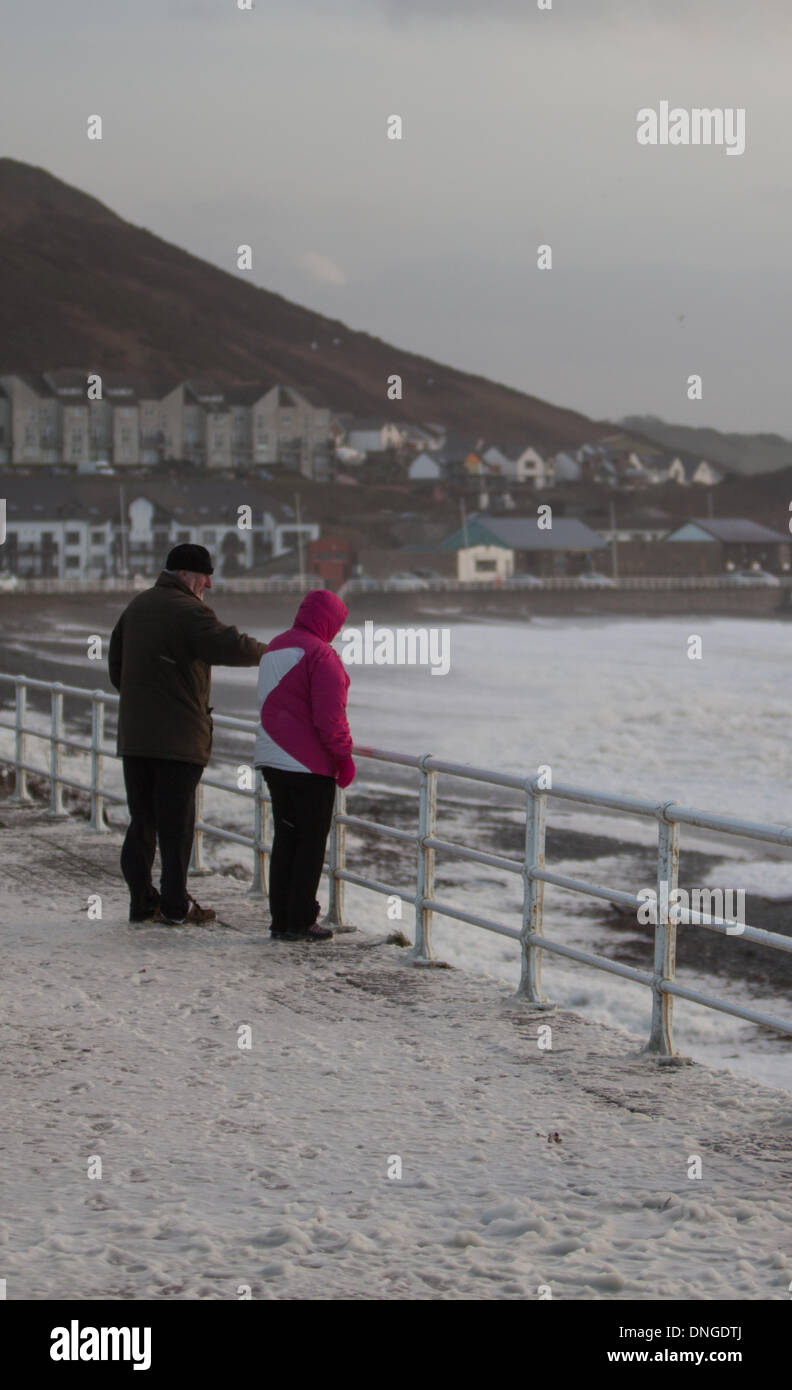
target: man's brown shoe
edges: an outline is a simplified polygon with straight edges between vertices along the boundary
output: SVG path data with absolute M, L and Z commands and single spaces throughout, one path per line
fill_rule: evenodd
M 207 922 L 216 920 L 217 915 L 215 911 L 211 909 L 201 907 L 194 898 L 188 895 L 190 907 L 185 920 L 188 923 L 202 924 Z
M 169 925 L 188 925 L 193 924 L 200 925 L 216 920 L 216 912 L 211 909 L 201 907 L 194 898 L 188 895 L 189 908 L 185 917 L 181 919 L 170 919 L 160 912 L 160 920 Z

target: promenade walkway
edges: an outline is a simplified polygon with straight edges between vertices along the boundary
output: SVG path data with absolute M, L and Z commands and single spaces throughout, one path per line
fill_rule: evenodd
M 253 1298 L 456 1299 L 538 1299 L 548 1287 L 554 1299 L 788 1299 L 792 1270 L 792 1101 L 788 1094 L 693 1065 L 659 1065 L 638 1053 L 636 1041 L 565 1011 L 543 1014 L 514 1003 L 506 987 L 453 970 L 414 967 L 402 947 L 364 929 L 313 948 L 270 942 L 264 905 L 230 874 L 195 880 L 195 893 L 230 925 L 188 929 L 129 925 L 118 867 L 119 834 L 90 835 L 84 821 L 50 822 L 40 806 L 20 808 L 0 801 L 2 979 L 0 1009 L 4 1111 L 0 1148 L 4 1193 L 0 1223 L 0 1270 L 9 1298 L 237 1298 L 248 1286 Z M 550 1024 L 553 1048 L 540 1049 L 537 1030 Z M 101 894 L 102 917 L 92 921 L 86 907 Z M 702 1177 L 689 1177 L 695 1155 Z

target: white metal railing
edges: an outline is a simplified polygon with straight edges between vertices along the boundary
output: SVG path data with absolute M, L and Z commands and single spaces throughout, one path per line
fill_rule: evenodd
M 672 1018 L 673 997 L 679 997 L 792 1036 L 792 1022 L 682 986 L 676 979 L 676 921 L 733 937 L 735 921 L 680 907 L 668 910 L 678 885 L 679 835 L 681 825 L 792 847 L 792 828 L 746 821 L 677 805 L 565 785 L 544 788 L 541 778 L 502 773 L 432 757 L 409 755 L 371 747 L 355 747 L 354 756 L 382 764 L 415 769 L 419 773 L 418 824 L 414 833 L 347 813 L 345 792 L 338 788 L 329 842 L 329 920 L 344 929 L 344 885 L 348 883 L 414 904 L 416 926 L 412 960 L 425 964 L 432 963 L 431 930 L 435 914 L 513 939 L 521 948 L 521 976 L 517 994 L 538 1009 L 554 1007 L 542 992 L 542 955 L 546 951 L 643 984 L 652 992 L 651 1028 L 646 1050 L 664 1056 L 673 1055 Z M 545 840 L 546 806 L 554 800 L 656 820 L 658 831 L 656 875 L 657 910 L 652 971 L 640 969 L 546 938 L 543 928 L 544 884 L 637 910 L 645 904 L 637 895 L 552 872 L 546 865 Z M 105 708 L 118 705 L 119 695 L 0 673 L 0 682 L 15 686 L 14 722 L 0 720 L 0 727 L 15 732 L 14 757 L 2 760 L 15 769 L 15 802 L 29 801 L 28 774 L 44 775 L 50 782 L 50 816 L 64 818 L 63 789 L 68 787 L 89 793 L 91 831 L 105 830 L 104 801 L 124 804 L 124 798 L 103 786 L 103 759 L 117 755 L 105 746 Z M 521 859 L 487 852 L 437 836 L 437 774 L 519 792 L 524 797 L 525 849 Z M 192 872 L 204 872 L 203 841 L 206 835 L 251 849 L 253 856 L 252 894 L 263 894 L 270 851 L 270 806 L 260 774 L 253 789 L 242 789 L 207 775 L 199 786 Z M 520 929 L 435 898 L 435 857 L 438 852 L 518 876 L 522 882 L 522 921 Z M 416 853 L 415 892 L 357 873 L 346 866 L 346 831 L 349 827 L 414 847 Z M 250 837 L 203 820 L 203 788 L 207 786 L 253 800 L 253 833 Z M 87 743 L 64 733 L 63 701 L 68 696 L 91 702 L 91 738 Z M 50 693 L 50 725 L 48 733 L 27 724 L 27 690 Z M 740 924 L 739 937 L 775 949 L 792 953 L 792 937 Z M 63 775 L 62 749 L 76 749 L 90 758 L 90 784 Z M 28 763 L 26 740 L 32 736 L 49 742 L 49 773 Z M 215 726 L 254 737 L 258 726 L 252 721 L 214 714 Z M 218 754 L 212 761 L 237 766 L 239 758 Z

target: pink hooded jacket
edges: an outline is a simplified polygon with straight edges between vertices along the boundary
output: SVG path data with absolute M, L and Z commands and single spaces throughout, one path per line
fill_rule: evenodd
M 353 744 L 345 712 L 350 679 L 340 658 L 330 644 L 349 614 L 344 602 L 330 590 L 313 590 L 306 594 L 299 606 L 293 627 L 272 639 L 259 666 L 258 689 L 261 725 L 255 748 L 255 765 L 336 777 L 341 762 L 350 756 Z

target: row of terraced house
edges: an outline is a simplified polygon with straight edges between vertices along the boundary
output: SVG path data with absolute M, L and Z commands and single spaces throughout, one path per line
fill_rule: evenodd
M 34 375 L 0 375 L 0 466 L 81 468 L 94 463 L 119 470 L 158 466 L 167 460 L 184 461 L 212 472 L 241 472 L 269 465 L 283 465 L 308 477 L 322 477 L 326 472 L 331 451 L 331 412 L 310 387 L 298 389 L 276 383 L 259 386 L 220 387 L 193 381 L 144 384 L 128 376 L 106 372 L 96 379 L 82 369 L 65 369 Z

